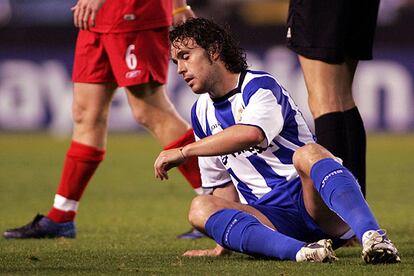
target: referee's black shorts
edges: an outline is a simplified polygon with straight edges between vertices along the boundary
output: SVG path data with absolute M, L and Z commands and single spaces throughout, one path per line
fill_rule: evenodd
M 347 58 L 359 60 L 367 60 L 372 59 L 372 48 L 376 25 L 379 4 L 379 0 L 291 0 L 290 3 L 287 27 L 287 46 L 298 54 L 311 59 L 315 59 L 330 63 L 342 63 Z

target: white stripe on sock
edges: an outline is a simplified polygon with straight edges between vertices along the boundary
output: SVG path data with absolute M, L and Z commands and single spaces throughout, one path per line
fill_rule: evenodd
M 79 202 L 74 200 L 68 199 L 58 194 L 56 194 L 54 200 L 54 202 L 53 207 L 59 210 L 67 212 L 70 211 L 72 211 L 76 212 L 78 208 L 79 204 Z

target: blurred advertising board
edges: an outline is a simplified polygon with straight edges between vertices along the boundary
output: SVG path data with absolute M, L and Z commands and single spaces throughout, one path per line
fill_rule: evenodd
M 65 135 L 71 133 L 71 109 L 72 93 L 71 72 L 73 49 L 51 45 L 47 47 L 43 46 L 29 48 L 8 48 L 0 47 L 0 132 L 33 131 L 48 131 L 52 133 Z M 409 49 L 384 48 L 375 50 L 375 60 L 367 62 L 361 62 L 358 68 L 354 83 L 354 95 L 368 131 L 407 132 L 414 132 L 414 52 Z M 300 106 L 307 121 L 312 125 L 312 121 L 307 105 L 307 95 L 302 74 L 295 55 L 283 46 L 275 46 L 260 50 L 248 50 L 248 62 L 252 69 L 268 71 L 276 76 L 279 81 L 292 95 L 296 102 Z M 169 96 L 181 115 L 188 120 L 191 106 L 197 98 L 175 72 L 175 65 L 171 63 L 170 67 L 168 89 Z M 133 120 L 125 95 L 121 88 L 116 95 L 110 112 L 110 130 L 124 132 L 142 130 Z

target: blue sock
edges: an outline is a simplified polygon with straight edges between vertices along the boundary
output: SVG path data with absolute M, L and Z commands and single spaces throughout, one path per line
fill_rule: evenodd
M 206 223 L 205 229 L 209 236 L 213 238 L 217 243 L 224 247 L 235 251 L 252 255 L 270 257 L 276 258 L 282 260 L 296 260 L 296 254 L 306 243 L 293 239 L 264 225 L 255 217 L 239 210 L 229 209 L 223 209 L 210 216 Z
M 311 170 L 311 176 L 315 187 L 322 197 L 324 201 L 330 209 L 337 213 L 352 229 L 360 240 L 362 240 L 362 235 L 369 230 L 376 230 L 380 228 L 361 192 L 360 187 L 352 174 L 344 167 L 333 159 L 331 158 L 327 158 L 321 160 L 314 164 Z

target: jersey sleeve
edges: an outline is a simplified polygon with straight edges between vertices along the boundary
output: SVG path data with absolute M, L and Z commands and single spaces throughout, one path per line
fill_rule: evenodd
M 250 97 L 247 105 L 246 105 L 241 118 L 240 124 L 250 125 L 259 127 L 264 133 L 266 138 L 262 145 L 268 146 L 275 137 L 282 131 L 284 123 L 282 112 L 282 108 L 271 90 L 260 88 Z

